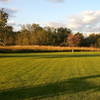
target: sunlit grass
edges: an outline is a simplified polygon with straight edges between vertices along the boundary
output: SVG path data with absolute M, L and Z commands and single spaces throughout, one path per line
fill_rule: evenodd
M 41 100 L 39 99 L 46 100 L 100 100 L 100 53 L 98 52 L 84 52 L 74 53 L 68 52 L 70 53 L 57 52 L 59 53 L 24 53 L 4 54 L 0 54 L 0 100 Z

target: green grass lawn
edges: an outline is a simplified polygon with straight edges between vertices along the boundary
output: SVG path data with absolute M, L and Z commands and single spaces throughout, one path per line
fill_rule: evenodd
M 74 53 L 56 52 L 58 53 L 24 53 L 4 54 L 0 54 L 0 100 L 100 100 L 100 53 L 94 53 L 90 52 L 88 53 L 84 52 Z

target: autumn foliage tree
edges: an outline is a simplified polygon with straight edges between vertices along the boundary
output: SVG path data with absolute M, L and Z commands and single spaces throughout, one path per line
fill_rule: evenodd
M 67 42 L 68 46 L 73 47 L 81 46 L 81 43 L 84 37 L 83 36 L 81 33 L 77 33 L 75 34 L 70 34 L 67 39 Z

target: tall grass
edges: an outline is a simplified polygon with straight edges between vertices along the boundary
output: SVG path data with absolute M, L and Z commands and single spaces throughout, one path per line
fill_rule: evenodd
M 100 48 L 86 47 L 67 47 L 53 46 L 44 46 L 35 45 L 31 46 L 0 46 L 0 52 L 52 52 L 57 51 L 55 52 L 60 51 L 73 51 L 71 52 L 78 51 L 100 51 Z

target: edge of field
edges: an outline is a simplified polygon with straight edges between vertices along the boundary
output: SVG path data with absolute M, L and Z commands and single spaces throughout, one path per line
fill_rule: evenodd
M 18 53 L 16 52 L 20 53 L 21 51 L 21 53 L 30 52 L 79 52 L 84 51 L 82 52 L 91 51 L 89 52 L 96 51 L 100 51 L 100 48 L 88 47 L 67 47 L 53 46 L 41 46 L 37 45 L 27 46 L 22 46 L 19 45 L 15 46 L 0 46 L 0 53 Z

